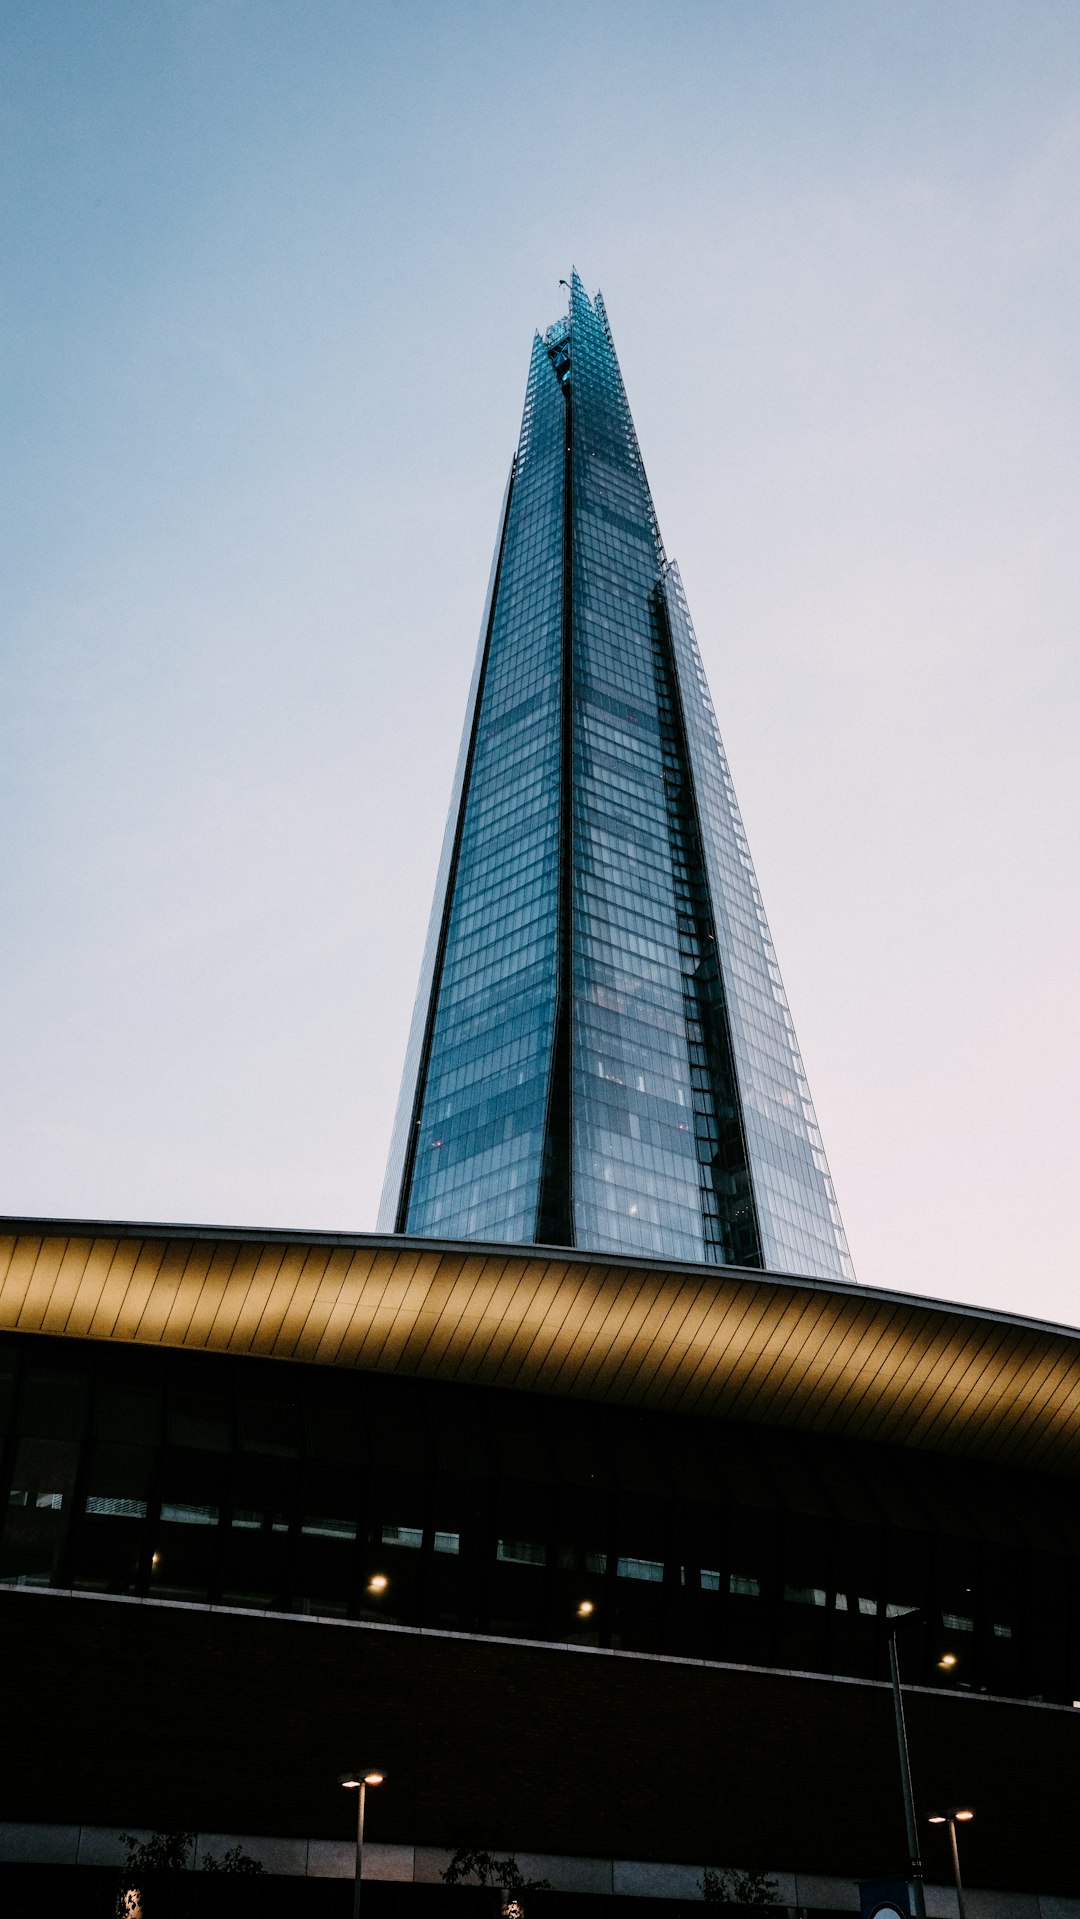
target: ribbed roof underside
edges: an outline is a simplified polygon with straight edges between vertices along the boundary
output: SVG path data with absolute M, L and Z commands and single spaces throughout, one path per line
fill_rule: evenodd
M 544 1249 L 513 1249 L 375 1236 L 21 1219 L 0 1221 L 0 1332 L 32 1332 L 266 1357 L 471 1383 L 789 1427 L 1080 1474 L 1080 1332 L 898 1293 L 714 1266 L 660 1265 Z

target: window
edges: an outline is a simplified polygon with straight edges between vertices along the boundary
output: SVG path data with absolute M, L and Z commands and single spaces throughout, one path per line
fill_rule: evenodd
M 758 1578 L 749 1574 L 731 1573 L 729 1580 L 729 1594 L 752 1597 L 760 1596 L 761 1588 Z
M 617 1571 L 618 1577 L 658 1583 L 663 1581 L 664 1563 L 633 1557 L 619 1557 Z
M 422 1528 L 404 1527 L 393 1525 L 384 1525 L 381 1529 L 381 1539 L 383 1544 L 418 1550 L 422 1547 L 423 1539 Z
M 181 1503 L 162 1503 L 160 1514 L 162 1522 L 198 1525 L 216 1525 L 218 1520 L 218 1509 L 213 1506 L 194 1505 Z
M 231 1424 L 229 1399 L 224 1392 L 196 1393 L 175 1389 L 169 1403 L 169 1437 L 176 1446 L 223 1452 L 230 1449 Z
M 99 1495 L 87 1495 L 85 1510 L 88 1515 L 145 1519 L 147 1510 L 146 1500 Z
M 559 1565 L 562 1570 L 571 1571 L 582 1569 L 591 1574 L 602 1576 L 606 1574 L 608 1562 L 608 1553 L 588 1548 L 583 1552 L 577 1547 L 564 1545 L 559 1548 Z
M 511 1539 L 499 1539 L 497 1546 L 497 1559 L 505 1562 L 525 1565 L 546 1566 L 546 1549 L 543 1544 Z

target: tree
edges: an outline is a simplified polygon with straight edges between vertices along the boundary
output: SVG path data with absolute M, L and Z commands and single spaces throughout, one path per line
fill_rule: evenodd
M 779 1903 L 779 1887 L 777 1881 L 760 1870 L 716 1869 L 706 1867 L 699 1885 L 705 1902 L 729 1906 L 746 1906 L 769 1907 Z
M 488 1851 L 459 1846 L 441 1875 L 443 1881 L 450 1886 L 461 1884 L 475 1877 L 476 1883 L 490 1889 L 501 1889 L 509 1896 L 518 1898 L 525 1894 L 550 1890 L 550 1882 L 545 1879 L 527 1880 L 520 1870 L 514 1855 L 499 1859 Z
M 201 1893 L 211 1891 L 191 1882 L 191 1855 L 196 1836 L 193 1832 L 154 1832 L 148 1840 L 140 1841 L 131 1833 L 120 1833 L 119 1839 L 126 1852 L 116 1903 L 116 1919 L 188 1919 L 193 1907 L 207 1904 Z M 212 1854 L 203 1854 L 200 1864 L 205 1872 L 256 1875 L 264 1872 L 263 1864 L 248 1855 L 238 1843 L 218 1861 Z
M 204 1871 L 251 1875 L 263 1874 L 264 1870 L 262 1862 L 244 1852 L 240 1843 L 225 1853 L 220 1862 L 211 1854 L 203 1853 L 200 1863 Z

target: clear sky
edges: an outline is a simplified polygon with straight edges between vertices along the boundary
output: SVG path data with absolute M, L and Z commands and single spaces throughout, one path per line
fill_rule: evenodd
M 1063 0 L 587 0 L 562 9 L 484 0 L 8 0 L 2 18 L 5 386 L 0 811 L 0 1211 L 365 1230 L 372 1228 L 502 488 L 518 425 L 531 333 L 559 313 L 570 263 L 605 294 L 664 534 L 687 586 L 860 1279 L 1078 1323 L 1078 813 L 1080 6 Z

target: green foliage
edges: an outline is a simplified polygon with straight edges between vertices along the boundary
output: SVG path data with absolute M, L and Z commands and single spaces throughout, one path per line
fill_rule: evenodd
M 501 1889 L 508 1895 L 517 1896 L 550 1890 L 550 1883 L 545 1879 L 530 1880 L 524 1877 L 513 1854 L 500 1859 L 488 1851 L 467 1847 L 458 1847 L 441 1876 L 445 1883 L 452 1886 L 474 1879 L 480 1886 L 492 1889 Z
M 699 1885 L 705 1902 L 721 1905 L 767 1907 L 775 1906 L 779 1900 L 779 1887 L 775 1880 L 760 1870 L 715 1869 L 706 1867 Z

